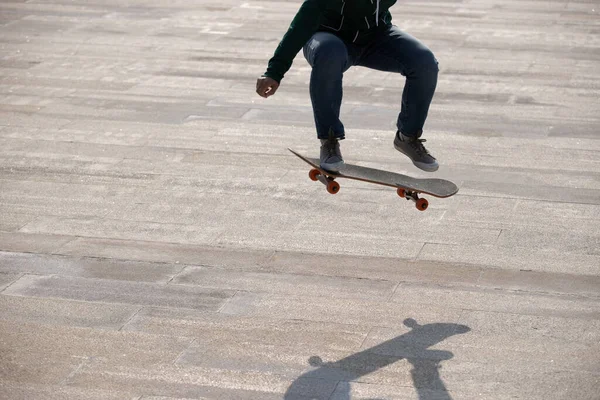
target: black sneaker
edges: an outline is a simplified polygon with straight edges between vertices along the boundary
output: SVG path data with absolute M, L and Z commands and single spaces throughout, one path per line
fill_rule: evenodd
M 416 167 L 429 172 L 433 172 L 439 169 L 439 165 L 435 158 L 430 154 L 423 144 L 427 140 L 416 137 L 409 137 L 404 135 L 398 131 L 395 138 L 394 143 L 395 149 L 408 156 Z
M 340 168 L 344 165 L 344 161 L 341 154 L 340 149 L 339 143 L 338 139 L 332 138 L 328 139 L 321 139 L 320 160 L 320 167 L 328 171 L 334 172 L 338 172 Z

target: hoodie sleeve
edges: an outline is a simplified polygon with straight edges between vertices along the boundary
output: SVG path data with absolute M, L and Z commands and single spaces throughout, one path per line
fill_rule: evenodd
M 276 49 L 274 55 L 269 61 L 267 70 L 263 75 L 280 82 L 284 75 L 290 68 L 295 57 L 300 50 L 318 29 L 321 23 L 322 18 L 327 0 L 304 0 L 304 1 L 283 38 Z

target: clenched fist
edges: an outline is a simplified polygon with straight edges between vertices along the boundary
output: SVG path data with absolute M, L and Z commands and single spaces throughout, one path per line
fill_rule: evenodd
M 261 76 L 257 81 L 256 88 L 256 92 L 262 97 L 266 98 L 274 94 L 277 90 L 279 86 L 279 83 L 273 79 L 268 77 Z

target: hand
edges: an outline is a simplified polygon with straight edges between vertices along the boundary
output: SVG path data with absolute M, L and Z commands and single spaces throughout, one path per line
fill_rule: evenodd
M 262 77 L 258 78 L 256 86 L 256 91 L 261 97 L 266 98 L 274 94 L 277 90 L 279 86 L 278 82 L 271 78 L 262 76 Z

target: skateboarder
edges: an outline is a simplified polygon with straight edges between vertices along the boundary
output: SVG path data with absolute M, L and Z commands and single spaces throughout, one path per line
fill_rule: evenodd
M 423 145 L 422 130 L 437 83 L 438 63 L 432 52 L 423 44 L 391 23 L 392 18 L 389 9 L 397 0 L 304 0 L 299 10 L 268 64 L 267 70 L 257 81 L 256 93 L 265 98 L 275 94 L 285 73 L 289 70 L 296 55 L 303 47 L 303 54 L 312 67 L 310 82 L 310 92 L 318 138 L 321 142 L 320 162 L 323 169 L 337 171 L 344 164 L 338 142 L 346 137 L 344 127 L 339 117 L 342 98 L 342 74 L 352 66 L 361 66 L 383 71 L 400 73 L 406 77 L 394 144 L 396 149 L 411 158 L 415 166 L 427 171 L 437 171 L 438 163 Z

